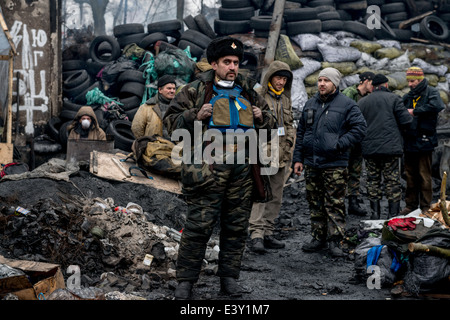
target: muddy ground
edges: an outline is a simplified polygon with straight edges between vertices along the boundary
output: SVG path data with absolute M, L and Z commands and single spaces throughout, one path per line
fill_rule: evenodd
M 354 256 L 351 252 L 345 258 L 334 258 L 325 250 L 315 253 L 306 253 L 301 250 L 302 244 L 310 240 L 310 229 L 308 209 L 305 198 L 304 181 L 297 181 L 285 188 L 283 206 L 277 224 L 276 237 L 286 243 L 286 248 L 281 250 L 271 250 L 263 255 L 256 254 L 246 249 L 243 259 L 241 276 L 238 282 L 250 291 L 238 300 L 374 300 L 413 299 L 409 297 L 393 297 L 390 292 L 391 288 L 369 289 L 365 283 L 355 281 Z M 42 203 L 50 199 L 60 204 L 67 195 L 95 198 L 112 198 L 116 204 L 123 205 L 132 202 L 139 204 L 146 213 L 146 219 L 158 225 L 164 225 L 180 231 L 184 220 L 186 208 L 181 196 L 138 184 L 105 180 L 91 174 L 83 169 L 72 175 L 69 182 L 42 178 L 0 182 L 0 207 L 21 206 L 29 209 L 42 210 Z M 148 300 L 172 300 L 176 281 L 172 278 L 158 279 L 157 283 L 150 274 L 152 284 L 144 288 L 140 283 L 133 287 L 131 293 Z M 217 300 L 230 299 L 219 294 L 219 279 L 213 275 L 213 271 L 203 272 L 193 291 L 193 300 Z M 86 278 L 82 278 L 82 286 L 97 286 L 100 282 L 99 277 L 102 272 L 111 271 L 107 269 L 103 270 L 89 271 Z M 29 252 L 25 255 L 21 252 L 0 246 L 0 254 L 10 258 L 18 259 L 25 258 L 40 259 Z M 359 228 L 361 217 L 347 216 L 348 236 L 354 235 Z M 121 269 L 121 277 L 130 278 L 137 276 Z M 64 273 L 70 261 L 64 261 L 62 265 Z M 381 216 L 386 218 L 386 206 Z M 81 273 L 85 272 L 81 265 Z M 218 238 L 215 233 L 212 238 Z M 369 208 L 367 200 L 365 206 Z

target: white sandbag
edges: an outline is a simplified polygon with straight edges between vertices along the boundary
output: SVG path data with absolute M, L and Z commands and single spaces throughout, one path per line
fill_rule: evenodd
M 353 37 L 346 37 L 339 40 L 339 45 L 346 47 L 349 47 L 351 43 L 358 39 L 356 39 Z
M 406 49 L 405 53 L 398 57 L 389 61 L 387 68 L 390 71 L 406 71 L 411 65 L 409 58 L 409 53 Z
M 426 74 L 436 74 L 440 76 L 444 76 L 448 70 L 448 67 L 444 65 L 436 66 L 430 64 L 419 58 L 415 58 L 412 62 L 412 66 L 420 67 Z
M 401 46 L 400 42 L 395 40 L 377 40 L 376 42 L 380 44 L 384 47 L 392 47 L 396 48 L 400 50 L 402 49 Z
M 311 74 L 315 72 L 321 68 L 321 63 L 313 59 L 307 58 L 301 58 L 301 62 L 303 63 L 303 67 L 292 71 L 293 75 L 293 80 L 291 94 L 292 106 L 294 110 L 302 111 L 305 104 L 308 99 L 308 97 L 304 83 L 304 79 Z
M 447 92 L 447 93 L 450 92 L 450 90 L 449 81 L 445 82 L 438 82 L 437 87 L 436 85 L 436 89 Z
M 353 38 L 351 39 L 356 40 L 355 35 L 353 33 L 346 31 L 330 31 L 332 32 L 328 32 L 337 38 L 339 40 L 346 38 Z
M 374 70 L 383 70 L 389 62 L 389 58 L 377 59 L 375 58 L 371 55 L 364 52 L 362 52 L 361 57 L 361 58 L 357 60 L 355 64 L 359 68 L 364 67 L 364 66 Z
M 358 60 L 361 56 L 361 52 L 357 49 L 352 47 L 336 46 L 332 46 L 322 43 L 318 43 L 317 47 L 323 57 L 324 61 L 331 62 L 341 62 L 354 61 Z
M 340 84 L 339 83 L 339 88 L 341 91 L 348 87 L 349 87 L 355 84 L 359 83 L 360 79 L 358 74 L 353 74 L 355 75 L 349 75 L 342 78 Z
M 320 38 L 322 43 L 325 43 L 329 45 L 339 45 L 339 43 L 338 39 L 334 36 L 328 33 L 324 32 L 320 32 L 319 35 Z
M 318 35 L 306 33 L 304 34 L 300 34 L 293 36 L 289 37 L 304 51 L 308 51 L 317 50 L 317 44 L 323 41 L 322 40 Z
M 294 71 L 303 82 L 306 77 L 320 69 L 321 69 L 321 62 L 319 62 L 313 59 L 309 58 L 300 58 L 301 61 L 303 65 L 304 66 Z

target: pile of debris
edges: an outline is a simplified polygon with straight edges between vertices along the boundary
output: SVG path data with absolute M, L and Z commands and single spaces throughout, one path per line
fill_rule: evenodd
M 62 201 L 58 203 L 50 198 L 41 200 L 31 207 L 26 208 L 5 206 L 0 208 L 0 242 L 1 254 L 16 259 L 55 263 L 61 266 L 63 273 L 70 276 L 66 271 L 69 266 L 82 266 L 81 279 L 77 299 L 94 294 L 97 299 L 103 299 L 105 294 L 117 291 L 127 294 L 138 292 L 142 295 L 149 295 L 148 288 L 156 289 L 161 286 L 170 284 L 175 278 L 175 267 L 181 231 L 168 226 L 160 226 L 148 220 L 155 220 L 136 203 L 129 203 L 123 207 L 118 204 L 111 198 L 91 198 L 65 194 L 60 196 Z M 211 240 L 208 247 L 205 262 L 210 273 L 214 273 L 219 251 L 217 241 Z M 50 297 L 50 292 L 44 295 L 45 299 L 65 299 L 76 293 L 72 289 L 71 293 L 59 291 Z M 2 297 L 8 292 L 0 292 Z M 152 298 L 165 298 L 157 295 Z

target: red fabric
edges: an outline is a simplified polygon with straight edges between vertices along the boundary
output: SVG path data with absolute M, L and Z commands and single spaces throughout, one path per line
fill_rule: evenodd
M 388 222 L 388 226 L 393 227 L 391 228 L 395 231 L 399 228 L 402 230 L 414 230 L 416 226 L 417 225 L 413 222 L 417 219 L 413 217 L 408 217 L 410 218 L 396 218 L 392 219 Z

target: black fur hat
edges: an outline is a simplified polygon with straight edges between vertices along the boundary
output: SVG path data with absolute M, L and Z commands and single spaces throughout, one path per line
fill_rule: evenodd
M 210 64 L 214 61 L 216 61 L 220 58 L 225 56 L 230 55 L 238 56 L 239 60 L 242 61 L 244 52 L 243 44 L 240 40 L 228 36 L 224 36 L 219 38 L 213 39 L 208 46 L 206 50 L 207 59 Z

